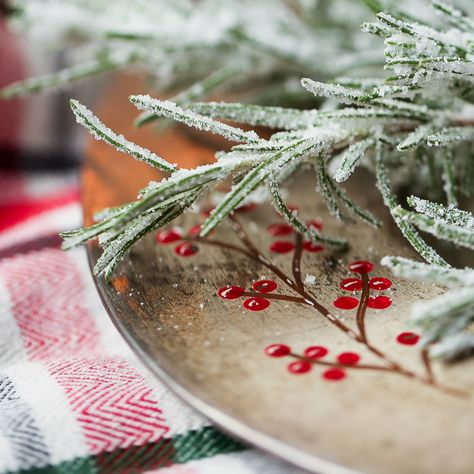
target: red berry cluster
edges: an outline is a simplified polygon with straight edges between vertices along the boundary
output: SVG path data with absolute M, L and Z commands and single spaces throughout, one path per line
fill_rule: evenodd
M 237 299 L 245 295 L 246 292 L 244 288 L 238 286 L 228 285 L 218 290 L 218 295 L 219 297 L 226 300 L 230 300 Z M 252 297 L 245 299 L 243 303 L 243 307 L 251 311 L 261 311 L 265 309 L 270 305 L 270 301 L 266 298 L 258 296 L 252 296 Z M 252 288 L 255 291 L 262 294 L 271 293 L 277 289 L 277 283 L 271 280 L 260 280 L 253 283 Z
M 273 237 L 281 237 L 293 235 L 295 232 L 293 228 L 287 223 L 275 223 L 268 226 L 267 231 Z M 272 253 L 279 253 L 281 254 L 288 253 L 294 250 L 295 244 L 290 241 L 277 239 L 270 243 L 269 248 Z M 324 246 L 308 241 L 304 241 L 303 246 L 304 250 L 314 253 L 320 252 L 324 250 Z M 307 227 L 312 227 L 317 230 L 322 230 L 322 226 L 321 222 L 315 220 L 311 220 L 306 222 Z M 291 210 L 298 210 L 294 207 L 290 207 Z
M 157 233 L 156 238 L 157 244 L 166 245 L 177 242 L 183 239 L 183 236 L 178 229 L 174 228 L 161 231 Z M 175 253 L 181 257 L 188 257 L 196 254 L 199 250 L 199 246 L 195 243 L 186 241 L 175 246 Z M 236 212 L 249 212 L 254 210 L 258 206 L 254 203 L 248 203 L 250 204 L 243 205 L 236 209 Z M 201 225 L 199 224 L 192 227 L 187 234 L 188 237 L 197 237 L 201 230 Z M 214 208 L 209 208 L 202 211 L 202 215 L 208 218 L 213 209 Z
M 298 359 L 287 364 L 287 370 L 293 374 L 303 374 L 311 371 L 316 361 L 325 358 L 329 352 L 327 348 L 323 346 L 311 346 L 306 348 L 303 356 L 292 353 L 289 346 L 282 344 L 271 344 L 264 349 L 266 355 L 277 358 L 289 356 Z M 331 366 L 324 370 L 321 375 L 323 379 L 330 381 L 339 381 L 343 379 L 347 376 L 345 368 L 359 364 L 360 357 L 357 353 L 351 352 L 344 352 L 337 355 L 336 360 L 333 364 L 327 364 Z
M 173 229 L 164 230 L 156 234 L 156 240 L 158 244 L 166 245 L 178 242 L 184 238 L 178 230 L 173 228 Z M 191 256 L 195 254 L 199 251 L 199 246 L 193 242 L 184 242 L 175 246 L 175 253 L 181 257 L 187 257 Z M 198 225 L 193 227 L 189 230 L 188 235 L 193 237 L 199 234 L 200 230 L 200 225 Z
M 368 297 L 367 307 L 374 309 L 387 309 L 392 303 L 392 299 L 385 295 L 377 295 Z M 355 308 L 359 305 L 359 299 L 355 297 L 345 296 L 340 296 L 333 301 L 333 304 L 336 308 L 344 310 L 351 310 Z M 346 278 L 340 282 L 339 286 L 342 290 L 350 292 L 357 292 L 363 290 L 363 281 L 359 278 Z M 369 281 L 369 289 L 377 291 L 383 291 L 388 289 L 393 285 L 389 279 L 381 277 L 372 277 Z M 374 267 L 372 263 L 368 261 L 354 261 L 349 266 L 349 270 L 354 273 L 363 273 L 370 274 Z

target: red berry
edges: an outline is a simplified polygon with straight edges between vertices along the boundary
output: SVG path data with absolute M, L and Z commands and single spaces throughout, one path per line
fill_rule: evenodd
M 201 230 L 201 225 L 199 224 L 194 226 L 188 231 L 188 234 L 191 236 L 198 236 Z
M 369 286 L 370 288 L 375 290 L 379 290 L 379 291 L 388 289 L 392 286 L 392 282 L 389 279 L 381 277 L 373 277 L 375 278 L 371 278 L 369 282 Z
M 293 374 L 303 374 L 308 372 L 312 369 L 312 365 L 307 361 L 298 360 L 291 363 L 287 366 L 288 371 Z
M 367 304 L 368 307 L 374 309 L 385 309 L 389 307 L 392 303 L 392 299 L 386 296 L 382 295 L 378 296 L 373 296 L 369 297 Z
M 323 357 L 327 355 L 328 353 L 328 349 L 322 346 L 311 346 L 307 348 L 306 347 L 304 354 L 306 358 L 311 359 L 318 359 Z
M 358 273 L 369 273 L 373 270 L 374 266 L 371 262 L 367 261 L 354 261 L 356 262 L 352 262 L 349 266 L 350 271 Z
M 245 292 L 244 288 L 237 286 L 233 286 L 229 285 L 227 286 L 222 288 L 218 290 L 218 296 L 222 298 L 223 299 L 231 300 L 240 298 L 244 293 Z
M 321 252 L 324 250 L 324 246 L 322 245 L 316 244 L 310 241 L 306 241 L 303 243 L 303 247 L 306 251 L 315 253 L 320 252 Z
M 334 300 L 333 304 L 336 308 L 344 310 L 349 310 L 353 309 L 357 307 L 359 303 L 359 301 L 357 298 L 351 297 L 342 296 Z
M 281 236 L 288 235 L 292 233 L 293 233 L 293 229 L 289 224 L 283 223 L 276 223 L 278 224 L 273 224 L 269 225 L 267 229 L 268 233 L 272 236 Z
M 243 302 L 243 306 L 247 309 L 251 311 L 261 311 L 266 309 L 270 304 L 270 303 L 267 299 L 259 297 L 254 297 L 247 299 Z
M 347 376 L 344 370 L 339 368 L 333 368 L 325 371 L 324 371 L 322 375 L 324 379 L 331 381 L 338 381 L 343 379 Z
M 169 229 L 171 230 L 166 230 L 159 232 L 156 236 L 156 241 L 161 244 L 169 244 L 177 241 L 182 239 L 181 235 L 178 231 L 174 229 Z
M 273 357 L 283 357 L 288 355 L 291 351 L 290 347 L 286 345 L 282 344 L 272 344 L 268 346 L 267 346 L 264 351 L 268 356 Z
M 342 280 L 340 284 L 340 288 L 346 291 L 360 291 L 363 287 L 363 283 L 361 279 L 352 278 L 349 278 Z
M 290 204 L 286 206 L 290 211 L 294 212 L 298 212 L 299 210 L 298 206 Z
M 420 336 L 412 332 L 403 332 L 398 335 L 396 339 L 400 344 L 407 345 L 415 345 L 419 342 Z
M 187 257 L 191 256 L 195 254 L 199 251 L 199 247 L 198 246 L 194 244 L 189 242 L 185 242 L 175 247 L 175 253 L 182 257 Z
M 323 226 L 321 222 L 316 220 L 308 220 L 306 223 L 307 227 L 309 228 L 313 228 L 319 231 L 320 230 L 322 230 Z
M 346 352 L 338 355 L 337 358 L 338 362 L 344 365 L 354 365 L 358 363 L 360 359 L 360 357 L 358 354 L 350 352 Z
M 294 249 L 294 244 L 290 242 L 284 241 L 275 241 L 271 243 L 269 247 L 272 252 L 275 253 L 279 253 L 284 254 L 290 252 Z
M 277 284 L 274 281 L 270 280 L 260 280 L 254 283 L 253 282 L 252 288 L 256 291 L 262 293 L 268 293 L 273 291 L 277 288 Z

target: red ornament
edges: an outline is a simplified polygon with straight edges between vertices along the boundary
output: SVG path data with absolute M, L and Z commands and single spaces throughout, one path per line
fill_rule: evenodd
M 396 339 L 398 343 L 405 345 L 415 345 L 419 342 L 420 336 L 412 332 L 403 332 L 398 335 Z
M 389 279 L 381 277 L 373 277 L 375 278 L 371 278 L 369 282 L 369 286 L 371 289 L 378 290 L 380 291 L 389 289 L 392 285 L 392 283 Z
M 343 369 L 337 368 L 333 368 L 327 370 L 323 372 L 322 377 L 327 380 L 332 381 L 339 381 L 345 378 L 346 377 L 346 373 Z
M 290 347 L 286 345 L 282 344 L 272 344 L 268 346 L 267 346 L 264 351 L 268 356 L 273 357 L 283 357 L 288 355 L 291 351 Z
M 157 233 L 156 237 L 156 241 L 161 244 L 168 244 L 181 240 L 182 238 L 181 234 L 176 230 L 175 229 L 171 229 L 169 230 L 165 230 L 158 233 Z
M 277 288 L 277 283 L 271 280 L 260 280 L 254 283 L 253 282 L 252 288 L 256 291 L 262 293 L 269 293 L 273 291 Z
M 222 288 L 218 290 L 218 296 L 222 298 L 223 299 L 231 300 L 240 298 L 244 293 L 245 292 L 244 288 L 237 286 L 233 286 L 229 285 L 227 286 Z
M 287 366 L 288 371 L 293 374 L 303 374 L 308 372 L 312 369 L 312 365 L 307 361 L 306 361 L 298 360 L 300 361 L 295 361 L 291 363 Z
M 355 365 L 359 362 L 360 358 L 358 354 L 350 352 L 346 352 L 338 355 L 337 358 L 338 362 L 344 365 Z
M 360 291 L 363 287 L 363 283 L 361 279 L 352 278 L 348 278 L 343 280 L 342 280 L 339 286 L 343 290 L 352 292 L 353 291 Z
M 371 262 L 367 261 L 354 261 L 356 262 L 352 262 L 349 266 L 350 271 L 358 273 L 369 273 L 373 270 L 374 266 Z
M 268 233 L 272 236 L 281 236 L 288 235 L 292 233 L 293 233 L 293 229 L 289 224 L 283 223 L 279 223 L 277 224 L 273 224 L 269 225 L 267 229 Z
M 189 242 L 185 242 L 175 247 L 175 253 L 182 257 L 187 257 L 191 256 L 195 254 L 199 251 L 199 247 L 198 246 L 194 244 Z
M 320 252 L 321 252 L 324 250 L 324 246 L 322 245 L 316 244 L 310 241 L 306 241 L 303 243 L 303 247 L 306 251 L 315 253 Z
M 243 302 L 243 306 L 247 309 L 251 311 L 256 311 L 254 312 L 265 310 L 270 304 L 270 303 L 267 299 L 259 297 L 253 297 L 248 299 L 247 299 Z
M 357 307 L 359 303 L 359 301 L 357 298 L 351 297 L 342 296 L 334 300 L 333 304 L 336 308 L 344 310 L 349 310 L 353 309 Z
M 367 304 L 368 307 L 374 309 L 385 309 L 392 305 L 392 299 L 386 296 L 382 295 L 378 296 L 373 296 L 369 297 Z
M 270 244 L 269 248 L 273 253 L 277 253 L 284 254 L 290 252 L 294 249 L 294 245 L 292 242 L 284 241 L 275 241 Z
M 317 359 L 322 358 L 328 354 L 328 349 L 322 346 L 311 346 L 307 348 L 306 347 L 304 354 L 306 358 L 311 359 Z
M 308 220 L 306 223 L 307 227 L 309 228 L 313 228 L 319 231 L 322 230 L 323 226 L 323 225 L 320 221 L 314 220 Z

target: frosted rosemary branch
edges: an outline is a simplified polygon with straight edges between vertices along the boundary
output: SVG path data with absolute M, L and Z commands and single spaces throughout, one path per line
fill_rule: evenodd
M 474 269 L 453 269 L 423 238 L 423 232 L 468 249 L 474 248 L 474 216 L 458 207 L 462 197 L 470 198 L 473 188 L 474 104 L 474 21 L 468 13 L 473 11 L 472 2 L 458 1 L 455 5 L 433 0 L 429 11 L 424 2 L 394 2 L 387 0 L 366 0 L 354 7 L 358 12 L 364 2 L 377 13 L 375 22 L 363 24 L 362 30 L 376 37 L 368 43 L 357 42 L 350 25 L 337 16 L 316 8 L 324 3 L 292 2 L 249 2 L 226 27 L 217 20 L 210 38 L 193 30 L 190 35 L 173 36 L 171 31 L 157 33 L 148 22 L 137 28 L 117 32 L 117 22 L 93 27 L 101 41 L 101 50 L 110 56 L 115 50 L 147 70 L 157 72 L 165 56 L 155 56 L 154 51 L 166 51 L 169 84 L 184 86 L 185 91 L 168 101 L 137 94 L 129 99 L 140 110 L 139 125 L 160 117 L 220 135 L 234 143 L 230 151 L 216 153 L 216 162 L 193 169 L 181 169 L 112 131 L 80 103 L 71 102 L 77 121 L 90 130 L 94 136 L 168 174 L 162 181 L 150 183 L 133 203 L 101 212 L 95 225 L 63 234 L 65 249 L 98 237 L 104 251 L 94 271 L 109 278 L 124 252 L 145 234 L 174 220 L 223 180 L 233 180 L 232 188 L 219 202 L 200 230 L 204 237 L 260 189 L 266 189 L 275 208 L 296 231 L 310 240 L 341 249 L 351 244 L 339 236 L 326 236 L 307 226 L 283 201 L 281 190 L 297 168 L 313 169 L 320 193 L 331 215 L 349 225 L 356 218 L 376 226 L 380 225 L 369 210 L 360 208 L 347 194 L 342 186 L 361 166 L 374 173 L 383 201 L 401 232 L 426 263 L 387 256 L 383 262 L 399 275 L 450 287 L 449 292 L 432 301 L 415 306 L 413 322 L 422 328 L 425 342 L 433 355 L 453 360 L 473 351 Z M 281 77 L 273 86 L 281 87 L 297 75 L 316 77 L 321 80 L 303 78 L 301 83 L 309 97 L 316 96 L 320 109 L 303 110 L 282 107 L 215 102 L 192 102 L 237 79 L 239 69 L 250 83 L 260 78 Z M 203 1 L 198 21 L 190 2 L 164 2 L 166 13 L 202 25 L 209 21 L 209 10 L 219 20 L 219 4 L 229 7 L 230 3 Z M 368 78 L 366 66 L 375 62 L 363 54 L 367 47 L 376 51 L 377 37 L 382 37 L 386 72 L 373 70 Z M 240 124 L 269 127 L 274 132 L 265 140 L 255 132 L 240 128 Z M 150 20 L 157 12 L 151 2 L 142 1 Z M 424 198 L 409 197 L 408 208 L 402 207 L 403 195 L 415 192 Z M 260 31 L 260 14 L 270 26 L 264 33 Z M 189 77 L 192 84 L 181 84 L 183 77 Z M 349 3 L 332 2 L 349 8 Z M 330 83 L 327 79 L 344 74 Z
M 418 303 L 413 309 L 412 322 L 423 330 L 424 337 L 422 341 L 425 345 L 433 345 L 431 352 L 434 356 L 454 360 L 470 354 L 474 352 L 474 334 L 472 330 L 474 322 L 474 268 L 457 269 L 436 265 L 429 265 L 398 257 L 385 257 L 381 262 L 400 276 L 429 283 L 435 283 L 450 288 L 448 292 L 428 302 Z M 407 201 L 414 211 L 407 211 L 397 206 L 395 212 L 399 218 L 439 238 L 471 249 L 474 233 L 474 214 L 458 209 L 452 204 L 446 207 L 441 204 L 410 196 Z
M 11 0 L 16 12 L 10 24 L 48 52 L 64 50 L 70 66 L 58 72 L 12 84 L 0 91 L 0 97 L 9 98 L 19 95 L 67 86 L 74 81 L 103 73 L 112 69 L 132 69 L 144 72 L 157 92 L 171 94 L 174 101 L 181 104 L 204 98 L 213 93 L 248 89 L 247 85 L 260 83 L 267 87 L 270 81 L 282 91 L 289 80 L 297 80 L 302 74 L 328 78 L 349 71 L 354 65 L 380 63 L 380 57 L 375 58 L 370 47 L 365 51 L 357 51 L 352 40 L 367 9 L 363 2 L 351 6 L 352 0 L 331 0 L 329 9 L 326 0 L 319 2 L 309 2 L 290 0 L 265 0 L 257 2 L 250 0 L 203 0 L 196 2 L 189 0 L 138 0 L 133 3 L 123 0 Z M 146 113 L 137 119 L 137 125 L 149 123 L 158 117 Z M 353 14 L 342 22 L 336 12 L 345 10 L 350 6 Z
M 395 257 L 386 257 L 383 262 L 402 276 L 433 282 L 455 288 L 433 302 L 421 304 L 415 308 L 413 319 L 424 331 L 424 342 L 432 347 L 433 355 L 453 359 L 469 352 L 474 345 L 471 335 L 465 332 L 473 322 L 474 298 L 466 288 L 474 283 L 474 269 L 454 270 L 424 240 L 416 228 L 468 248 L 474 248 L 474 216 L 456 208 L 458 192 L 469 193 L 472 186 L 472 172 L 463 187 L 459 187 L 462 172 L 470 166 L 471 154 L 462 155 L 459 150 L 471 144 L 474 138 L 472 122 L 461 114 L 471 101 L 466 91 L 474 78 L 469 53 L 474 36 L 466 16 L 461 29 L 446 31 L 408 20 L 408 15 L 394 16 L 390 13 L 377 14 L 378 23 L 364 25 L 363 29 L 385 37 L 386 68 L 395 73 L 387 79 L 342 78 L 331 85 L 304 78 L 301 85 L 311 93 L 331 101 L 321 110 L 303 110 L 215 102 L 187 104 L 180 100 L 181 105 L 144 96 L 134 96 L 130 98 L 146 119 L 163 117 L 221 135 L 237 144 L 227 153 L 219 152 L 215 163 L 190 170 L 178 170 L 168 162 L 114 134 L 84 107 L 72 101 L 72 106 L 78 120 L 98 138 L 170 174 L 169 178 L 151 184 L 141 192 L 138 200 L 121 208 L 105 212 L 94 226 L 65 234 L 65 247 L 72 246 L 98 236 L 104 251 L 94 271 L 110 276 L 121 255 L 145 233 L 166 223 L 177 216 L 222 180 L 233 177 L 234 184 L 230 192 L 223 197 L 201 228 L 201 235 L 205 236 L 263 185 L 267 187 L 276 210 L 304 237 L 334 247 L 343 247 L 348 244 L 341 238 L 322 235 L 305 225 L 295 212 L 288 209 L 281 196 L 280 189 L 296 167 L 313 163 L 321 194 L 331 214 L 344 221 L 350 221 L 340 206 L 373 225 L 379 224 L 369 211 L 361 209 L 348 197 L 338 183 L 346 181 L 360 165 L 374 171 L 384 201 L 402 233 L 414 248 L 428 263 L 424 264 Z M 402 184 L 430 193 L 444 193 L 448 206 L 412 197 L 408 201 L 415 211 L 404 210 L 398 203 L 390 177 L 394 168 L 406 178 Z M 269 139 L 263 139 L 256 134 L 224 123 L 219 120 L 270 127 L 277 130 Z M 433 4 L 450 21 L 461 13 L 436 0 Z M 334 178 L 329 175 L 329 169 L 335 169 Z M 445 104 L 448 95 L 452 104 Z M 342 105 L 335 107 L 334 99 Z

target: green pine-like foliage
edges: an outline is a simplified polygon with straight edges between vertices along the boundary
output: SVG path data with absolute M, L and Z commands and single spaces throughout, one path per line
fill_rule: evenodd
M 140 0 L 131 10 L 128 2 L 117 2 L 113 8 L 104 3 L 74 0 L 68 5 L 90 4 L 83 17 L 101 8 L 106 20 L 87 26 L 78 19 L 65 24 L 59 33 L 66 37 L 73 32 L 80 37 L 93 57 L 60 73 L 12 85 L 2 92 L 5 97 L 64 84 L 87 75 L 132 64 L 146 71 L 160 94 L 182 85 L 183 91 L 165 101 L 144 94 L 129 97 L 138 110 L 137 127 L 164 119 L 220 135 L 235 144 L 230 151 L 217 153 L 215 163 L 184 170 L 113 132 L 83 105 L 72 99 L 71 106 L 78 122 L 99 139 L 167 174 L 166 178 L 141 190 L 137 201 L 100 213 L 94 226 L 63 233 L 65 249 L 98 237 L 103 250 L 94 272 L 110 277 L 121 257 L 141 236 L 174 220 L 223 180 L 233 179 L 233 185 L 200 228 L 202 237 L 208 234 L 256 191 L 265 189 L 276 210 L 305 238 L 335 248 L 344 248 L 351 243 L 308 227 L 285 204 L 280 190 L 299 167 L 313 167 L 320 192 L 331 214 L 349 225 L 354 218 L 375 226 L 381 225 L 368 209 L 363 209 L 346 194 L 342 186 L 360 165 L 372 171 L 384 202 L 402 234 L 425 262 L 385 256 L 382 263 L 400 276 L 442 285 L 450 289 L 442 297 L 415 306 L 412 321 L 423 330 L 425 344 L 430 345 L 431 355 L 452 360 L 474 352 L 474 268 L 455 269 L 426 242 L 420 231 L 467 249 L 474 249 L 474 215 L 458 208 L 460 199 L 470 198 L 473 192 L 474 92 L 474 7 L 470 2 L 449 4 L 439 0 L 404 2 L 392 2 L 388 0 L 342 1 L 309 0 L 248 2 L 247 8 L 235 8 L 233 1 L 203 1 L 195 6 L 189 1 L 166 0 L 160 13 L 153 1 Z M 256 84 L 246 103 L 198 102 L 212 93 L 249 89 Z M 129 30 L 120 28 L 115 20 L 128 8 L 136 17 Z M 268 139 L 236 125 L 264 126 L 274 131 Z M 168 27 L 162 31 L 149 21 L 155 15 L 169 15 Z M 319 107 L 310 109 L 288 108 L 287 104 L 300 104 L 304 95 Z M 362 25 L 362 37 L 353 22 L 371 15 L 370 8 L 376 20 Z M 214 35 L 202 30 L 201 26 L 216 17 Z M 400 187 L 424 197 L 400 198 Z M 285 107 L 267 104 L 270 91 Z M 168 74 L 164 80 L 157 71 L 166 66 Z M 181 28 L 185 25 L 194 25 L 186 36 Z M 28 19 L 28 5 L 18 2 Z M 344 8 L 352 8 L 354 15 L 343 15 Z M 259 27 L 264 14 L 268 28 Z M 294 83 L 302 77 L 298 93 Z M 191 72 L 188 64 L 198 65 Z

